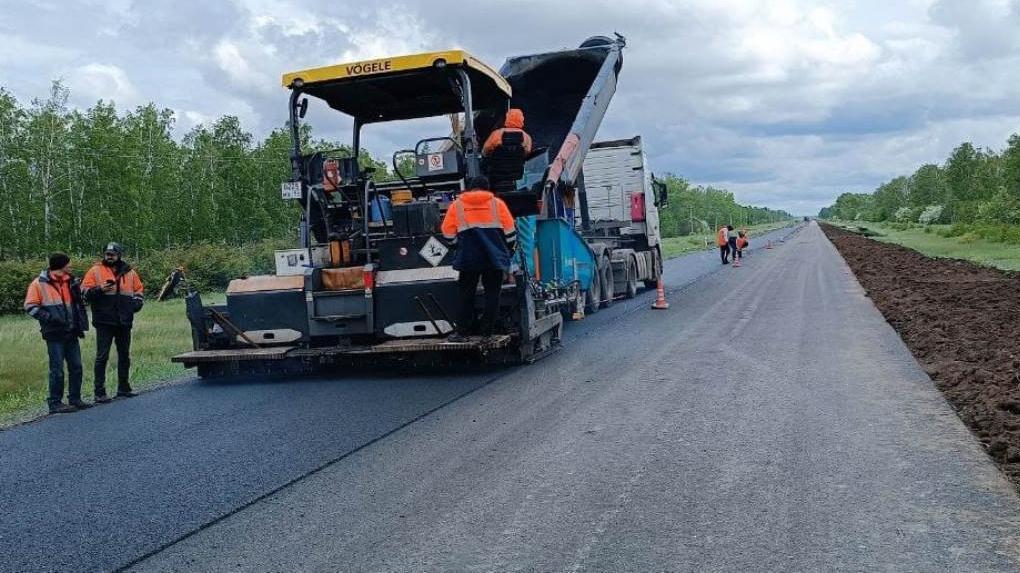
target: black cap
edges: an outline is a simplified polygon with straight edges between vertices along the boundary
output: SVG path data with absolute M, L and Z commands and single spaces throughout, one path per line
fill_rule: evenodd
M 109 242 L 106 246 L 103 253 L 110 252 L 114 252 L 118 255 L 123 255 L 123 248 L 118 243 L 114 242 Z
M 488 190 L 490 186 L 490 183 L 488 178 L 484 176 L 475 176 L 473 177 L 468 177 L 465 181 L 465 185 L 467 189 L 483 189 Z
M 60 270 L 67 266 L 70 262 L 70 257 L 63 253 L 57 252 L 50 255 L 48 259 L 48 266 L 49 270 Z

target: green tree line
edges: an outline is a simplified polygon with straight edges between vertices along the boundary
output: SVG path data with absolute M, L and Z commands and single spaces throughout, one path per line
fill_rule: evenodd
M 1020 135 L 1013 134 L 1002 151 L 975 148 L 971 142 L 965 142 L 956 147 L 942 164 L 924 164 L 911 175 L 897 177 L 880 185 L 871 193 L 845 193 L 839 196 L 834 204 L 821 210 L 818 217 L 848 220 L 932 224 L 958 224 L 961 228 L 969 226 L 1005 226 L 1020 225 Z
M 778 222 L 793 218 L 786 211 L 738 204 L 730 191 L 709 186 L 695 185 L 677 175 L 667 174 L 658 179 L 665 183 L 668 191 L 668 206 L 660 211 L 660 226 L 662 234 L 667 237 L 706 234 L 712 233 L 722 225 L 731 224 L 738 228 L 753 225 Z
M 55 249 L 93 257 L 107 240 L 121 241 L 132 255 L 201 243 L 239 245 L 294 236 L 298 218 L 295 206 L 280 199 L 280 182 L 289 179 L 289 134 L 283 126 L 257 141 L 234 116 L 225 116 L 208 125 L 198 125 L 178 139 L 174 137 L 175 113 L 151 104 L 120 114 L 113 104 L 100 101 L 87 110 L 68 109 L 68 89 L 55 82 L 48 97 L 24 107 L 7 91 L 0 87 L 0 260 L 37 258 Z M 350 152 L 350 148 L 330 142 L 312 140 L 309 129 L 303 132 L 306 147 Z M 385 177 L 389 175 L 384 165 L 365 154 L 363 159 Z
M 226 116 L 175 138 L 175 113 L 151 104 L 123 112 L 103 100 L 84 111 L 68 107 L 68 90 L 56 81 L 47 98 L 22 105 L 12 94 L 0 87 L 0 260 L 35 260 L 56 249 L 91 260 L 108 240 L 121 241 L 133 259 L 198 244 L 237 246 L 296 237 L 297 207 L 280 199 L 280 182 L 289 179 L 289 134 L 283 126 L 259 140 L 244 129 L 236 117 Z M 670 236 L 703 233 L 722 224 L 751 225 L 790 217 L 787 213 L 737 204 L 729 191 L 694 185 L 673 174 L 665 177 L 670 197 L 669 206 L 661 212 L 663 234 Z M 351 150 L 340 143 L 312 139 L 310 129 L 302 131 L 304 148 Z M 378 179 L 393 176 L 384 164 L 363 152 L 364 163 L 375 168 Z

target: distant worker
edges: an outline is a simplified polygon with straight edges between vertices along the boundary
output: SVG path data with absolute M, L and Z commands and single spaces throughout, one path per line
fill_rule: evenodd
M 532 151 L 532 139 L 524 130 L 524 115 L 520 109 L 512 108 L 506 113 L 503 127 L 493 130 L 484 143 L 482 151 L 483 157 L 483 169 L 492 184 L 491 190 L 500 193 L 512 192 L 516 190 L 516 182 L 523 177 L 525 161 Z
M 736 261 L 737 255 L 737 242 L 738 234 L 732 225 L 726 225 L 727 232 L 727 236 L 730 253 L 732 259 Z
M 39 322 L 41 334 L 47 345 L 49 366 L 48 379 L 48 408 L 50 413 L 70 413 L 93 406 L 81 400 L 83 370 L 79 340 L 88 328 L 87 318 L 79 282 L 71 273 L 70 257 L 62 253 L 54 253 L 49 256 L 48 267 L 29 285 L 24 302 L 24 310 Z M 67 404 L 63 403 L 65 362 L 67 366 Z
M 723 265 L 729 264 L 729 260 L 728 260 L 730 252 L 728 238 L 728 230 L 726 226 L 723 226 L 718 230 L 716 238 L 717 244 L 720 250 L 721 259 Z
M 736 253 L 737 258 L 742 259 L 742 253 L 749 243 L 746 234 L 746 230 L 739 230 L 736 245 L 737 250 Z
M 129 381 L 131 336 L 134 316 L 143 307 L 143 285 L 138 275 L 129 264 L 122 260 L 123 250 L 119 244 L 111 242 L 106 247 L 101 261 L 93 265 L 85 275 L 82 285 L 85 297 L 92 310 L 92 318 L 97 334 L 97 343 L 94 374 L 95 402 L 105 403 L 111 400 L 106 391 L 106 371 L 112 343 L 116 344 L 118 382 L 117 397 L 135 397 Z
M 516 234 L 514 220 L 506 204 L 489 190 L 489 180 L 484 177 L 473 177 L 466 181 L 467 191 L 462 192 L 449 208 L 441 225 L 443 236 L 456 242 L 456 251 L 452 267 L 459 272 L 459 304 L 457 332 L 448 339 L 452 342 L 463 342 L 472 331 L 476 320 L 475 299 L 479 278 L 483 284 L 485 298 L 484 311 L 480 333 L 485 337 L 493 334 L 499 308 L 499 297 L 505 272 L 509 270 Z

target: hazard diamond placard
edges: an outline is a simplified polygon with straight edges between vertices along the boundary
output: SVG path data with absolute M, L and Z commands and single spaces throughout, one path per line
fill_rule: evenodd
M 434 237 L 431 236 L 419 252 L 420 255 L 434 267 L 438 265 L 450 250 Z

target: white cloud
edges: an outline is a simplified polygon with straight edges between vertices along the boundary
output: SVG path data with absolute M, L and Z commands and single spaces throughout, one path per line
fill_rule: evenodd
M 1017 29 L 1020 24 L 1020 4 L 1009 0 L 938 0 L 932 4 L 929 12 L 933 22 L 943 26 L 952 31 L 955 43 L 954 47 L 960 57 L 970 60 L 993 59 L 1013 55 L 1020 44 Z
M 139 103 L 139 92 L 128 77 L 127 73 L 121 68 L 113 64 L 91 63 L 70 70 L 66 76 L 67 85 L 76 101 L 83 101 L 94 102 L 101 99 L 115 102 L 122 107 L 133 107 Z
M 264 62 L 272 56 L 272 49 L 266 46 L 258 46 L 252 42 L 242 43 L 227 39 L 221 39 L 215 46 L 213 50 L 213 57 L 218 68 L 229 80 L 230 85 L 236 89 L 245 90 L 253 90 L 264 93 L 269 93 L 276 86 L 275 79 L 262 67 L 250 62 Z M 250 58 L 244 54 L 242 50 L 250 54 Z
M 359 48 L 345 52 L 344 59 L 360 59 L 375 58 L 391 54 L 406 54 L 429 50 L 438 43 L 436 37 L 423 28 L 422 23 L 417 19 L 407 14 L 397 14 L 388 19 L 380 29 L 365 30 L 353 33 L 351 37 L 352 41 Z
M 41 43 L 37 38 L 32 39 L 12 33 L 6 33 L 0 30 L 0 69 L 4 70 L 19 69 L 26 69 L 32 66 L 52 66 L 53 62 L 74 56 L 77 51 L 69 48 Z M 5 74 L 5 77 L 18 77 Z
M 182 110 L 177 113 L 177 116 L 183 120 L 179 123 L 185 132 L 200 125 L 211 125 L 216 119 L 215 117 L 193 110 Z

